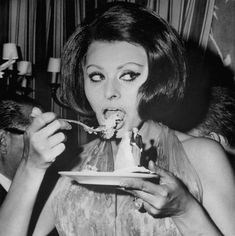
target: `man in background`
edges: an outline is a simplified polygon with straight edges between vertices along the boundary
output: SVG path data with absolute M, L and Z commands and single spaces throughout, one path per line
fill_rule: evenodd
M 15 173 L 17 169 L 23 153 L 24 144 L 23 135 L 26 129 L 31 123 L 33 118 L 30 116 L 32 112 L 33 107 L 37 107 L 42 110 L 40 105 L 32 99 L 27 97 L 13 95 L 15 96 L 1 98 L 0 101 L 0 206 L 2 203 L 9 188 L 10 188 L 11 182 L 14 177 Z

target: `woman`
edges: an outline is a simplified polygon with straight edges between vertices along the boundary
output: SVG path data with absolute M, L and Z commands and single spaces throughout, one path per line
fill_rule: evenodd
M 121 183 L 122 190 L 79 185 L 67 177 L 61 177 L 43 210 L 35 229 L 34 235 L 46 235 L 55 225 L 60 235 L 224 235 L 234 235 L 235 231 L 233 221 L 235 214 L 235 185 L 232 171 L 226 159 L 222 148 L 211 140 L 197 138 L 172 130 L 167 127 L 175 128 L 173 117 L 184 95 L 186 78 L 186 65 L 182 43 L 172 28 L 158 16 L 151 12 L 133 5 L 120 4 L 109 8 L 91 23 L 76 31 L 66 44 L 63 59 L 63 85 L 67 101 L 75 110 L 88 114 L 94 113 L 101 126 L 112 114 L 118 114 L 119 119 L 115 136 L 109 140 L 98 138 L 83 147 L 83 151 L 78 158 L 78 164 L 73 170 L 80 170 L 92 168 L 101 171 L 113 171 L 119 165 L 126 168 L 126 163 L 120 154 L 120 150 L 127 136 L 134 128 L 138 128 L 138 133 L 142 138 L 143 143 L 149 148 L 149 141 L 153 139 L 158 149 L 158 167 L 151 161 L 148 168 L 159 175 L 159 181 L 153 182 L 141 180 L 126 180 Z M 29 130 L 30 157 L 24 161 L 28 170 L 35 169 L 34 181 L 39 182 L 45 168 L 45 164 L 51 161 L 61 152 L 64 147 L 62 143 L 63 139 L 55 138 L 53 134 L 62 124 L 52 118 L 51 112 L 37 115 L 34 123 Z M 32 200 L 36 189 L 36 185 L 30 194 Z M 57 126 L 51 125 L 51 121 L 56 122 Z M 54 147 L 59 152 L 51 152 Z M 43 151 L 46 145 L 47 156 Z M 37 141 L 42 144 L 40 149 Z M 139 201 L 141 208 L 137 208 Z M 43 138 L 38 134 L 43 133 Z M 31 180 L 26 180 L 27 185 Z M 37 120 L 42 121 L 38 125 Z

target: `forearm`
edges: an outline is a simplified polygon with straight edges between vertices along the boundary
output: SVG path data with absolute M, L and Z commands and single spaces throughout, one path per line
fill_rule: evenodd
M 25 166 L 22 162 L 17 171 L 11 186 L 5 200 L 0 209 L 0 236 L 4 236 L 8 235 L 15 236 L 13 235 L 21 236 L 25 236 L 27 233 L 28 226 L 34 204 L 40 185 L 44 175 L 44 171 L 38 170 L 33 169 Z
M 195 200 L 192 204 L 188 212 L 180 216 L 178 216 L 172 217 L 174 222 L 179 230 L 183 236 L 189 236 L 187 235 L 196 236 L 221 236 L 223 235 L 217 227 L 213 222 L 207 213 L 201 205 Z

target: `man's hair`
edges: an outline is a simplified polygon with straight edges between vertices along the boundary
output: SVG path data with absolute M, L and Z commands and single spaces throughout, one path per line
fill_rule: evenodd
M 235 93 L 234 89 L 227 87 L 213 87 L 211 90 L 211 94 L 210 98 L 209 107 L 207 114 L 205 118 L 202 122 L 196 129 L 200 131 L 201 135 L 206 136 L 213 132 L 222 136 L 226 139 L 228 143 L 231 147 L 235 147 Z
M 87 51 L 92 42 L 96 41 L 107 42 L 113 42 L 124 41 L 144 48 L 147 54 L 149 71 L 148 77 L 145 83 L 139 89 L 140 98 L 139 107 L 139 115 L 144 120 L 154 120 L 167 124 L 167 120 L 171 115 L 173 111 L 184 96 L 185 82 L 187 72 L 184 51 L 184 47 L 180 38 L 173 28 L 159 16 L 153 12 L 139 6 L 132 4 L 120 3 L 111 6 L 100 14 L 92 21 L 85 21 L 85 24 L 77 29 L 69 39 L 64 48 L 64 52 L 62 58 L 62 88 L 64 101 L 78 112 L 87 115 L 93 112 L 86 98 L 84 89 L 83 66 Z M 112 59 L 112 54 L 109 58 Z
M 22 127 L 26 127 L 31 124 L 32 119 L 30 116 L 32 109 L 34 106 L 38 107 L 42 109 L 40 104 L 34 100 L 30 98 L 22 96 L 8 96 L 10 97 L 5 97 L 0 99 L 0 129 L 13 128 Z

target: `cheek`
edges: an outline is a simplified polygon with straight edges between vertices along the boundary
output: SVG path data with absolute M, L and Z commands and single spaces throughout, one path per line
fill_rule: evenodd
M 140 99 L 138 93 L 138 91 L 136 90 L 132 92 L 129 92 L 132 90 L 128 89 L 126 91 L 126 95 L 125 99 L 126 103 L 129 103 L 129 106 L 131 110 L 136 111 L 138 108 L 139 103 Z
M 86 97 L 91 106 L 93 107 L 92 104 L 95 103 L 95 102 L 97 98 L 97 92 L 92 88 L 94 87 L 89 86 L 89 85 L 85 80 L 85 86 L 84 84 L 85 88 L 84 86 Z
M 101 97 L 99 93 L 97 91 L 89 90 L 89 88 L 86 92 L 86 97 L 90 105 L 95 112 L 96 110 L 99 106 L 99 104 L 103 104 L 100 101 L 100 97 Z
M 97 119 L 99 123 L 102 123 L 102 119 L 99 114 L 100 114 L 100 108 L 103 103 L 102 100 L 101 96 L 99 92 L 87 86 L 85 86 L 85 91 L 86 97 L 93 111 L 95 112 L 96 116 Z
M 128 123 L 131 124 L 136 125 L 134 126 L 138 125 L 138 124 L 140 120 L 138 112 L 139 100 L 140 100 L 138 95 L 137 92 L 135 93 L 129 94 L 129 98 L 125 98 L 127 99 L 124 101 L 128 101 L 130 102 L 126 102 L 126 108 L 128 111 L 128 118 L 129 116 L 128 121 L 129 119 Z
M 14 140 L 12 146 L 14 147 L 12 148 L 16 154 L 17 156 L 17 154 L 20 155 L 23 153 L 24 144 L 23 137 L 20 136 L 20 137 Z

